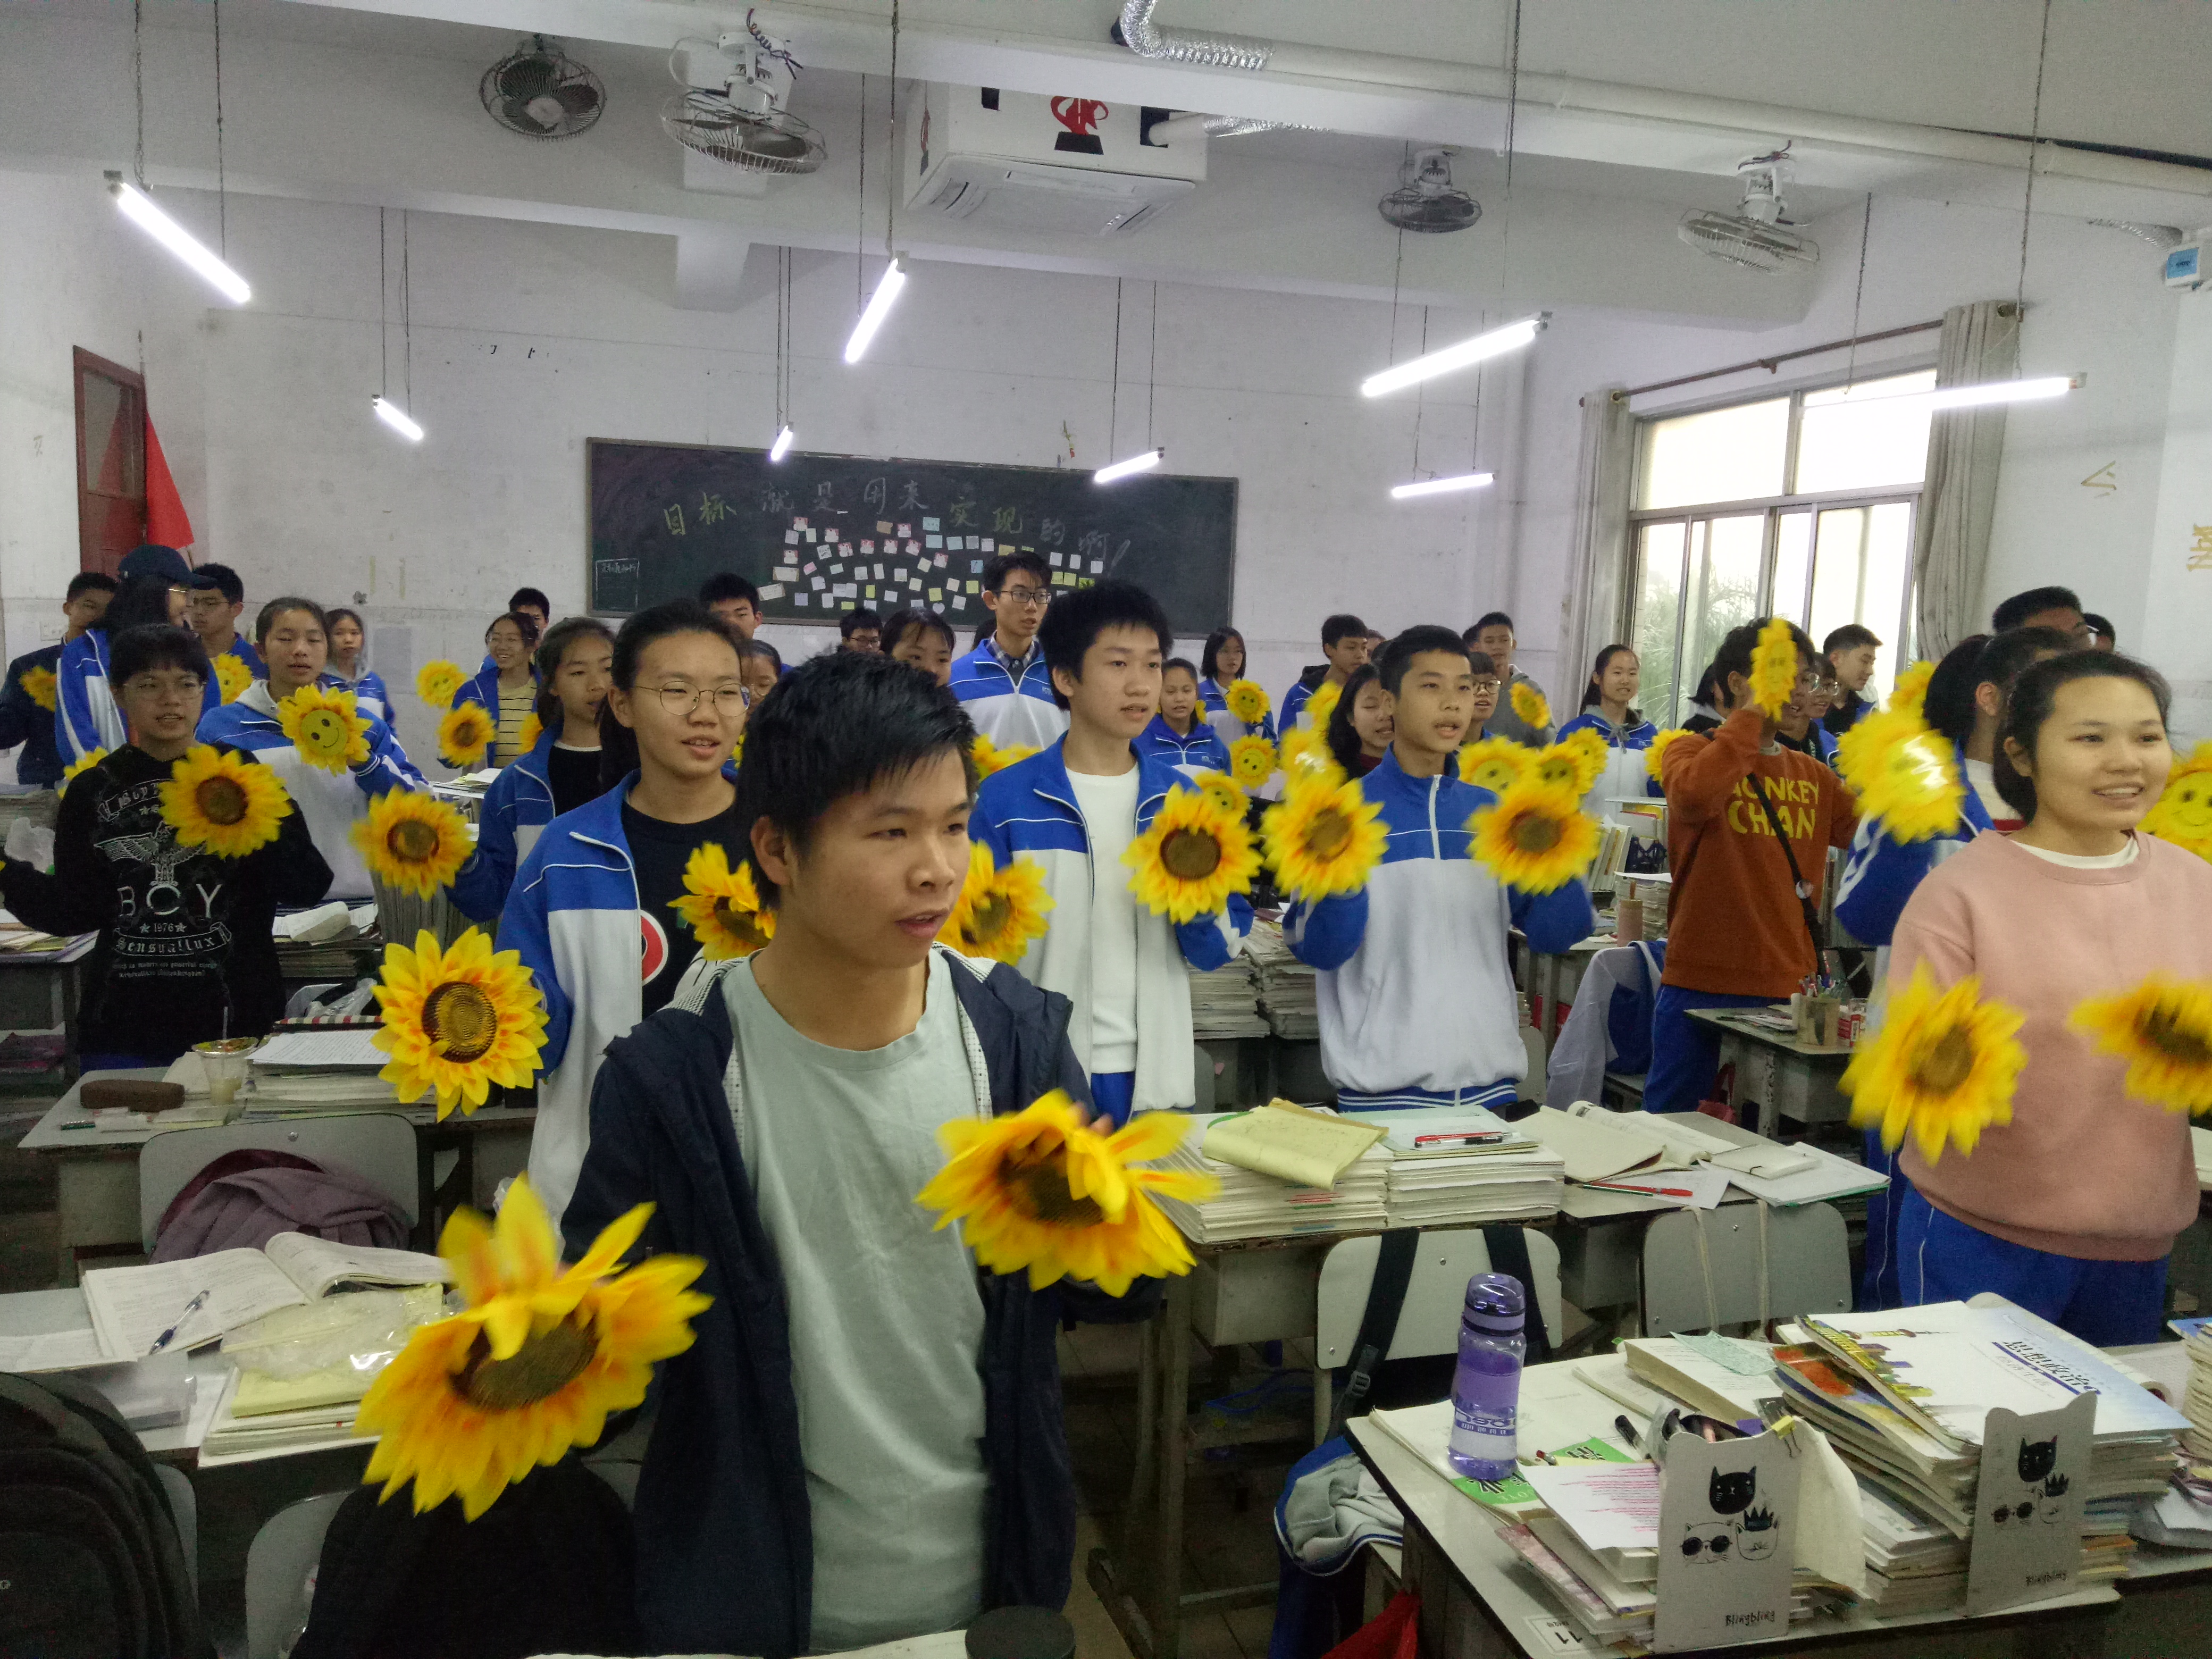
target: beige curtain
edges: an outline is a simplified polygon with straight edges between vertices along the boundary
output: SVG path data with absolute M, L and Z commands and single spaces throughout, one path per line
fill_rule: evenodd
M 1559 683 L 1578 689 L 1598 649 L 1620 637 L 1627 623 L 1623 600 L 1629 576 L 1627 524 L 1632 466 L 1633 422 L 1625 386 L 1607 386 L 1593 391 L 1583 398 L 1573 567 L 1562 601 L 1560 647 L 1565 659 Z
M 1930 428 L 1926 474 L 1916 528 L 1913 568 L 1917 584 L 1916 655 L 1937 660 L 1960 641 L 1987 627 L 1981 604 L 2005 425 L 2004 406 L 1936 412 Z M 2007 379 L 2015 369 L 2020 312 L 2013 301 L 1992 301 L 1952 307 L 1943 316 L 1937 377 L 1938 387 Z

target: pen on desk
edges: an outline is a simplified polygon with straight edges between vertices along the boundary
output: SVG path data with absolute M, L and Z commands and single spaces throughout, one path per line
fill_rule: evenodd
M 1626 1184 L 1603 1181 L 1593 1181 L 1582 1183 L 1589 1187 L 1645 1195 L 1692 1198 L 1698 1196 L 1693 1190 L 1676 1188 L 1657 1188 Z
M 210 1293 L 210 1289 L 203 1289 L 183 1309 L 170 1327 L 160 1334 L 148 1352 L 148 1358 L 161 1353 L 174 1339 L 187 1320 L 206 1303 Z
M 1468 1146 L 1495 1143 L 1505 1138 L 1503 1131 L 1468 1131 L 1419 1134 L 1413 1139 L 1416 1149 L 1449 1145 Z
M 1641 1449 L 1641 1437 L 1625 1414 L 1616 1415 L 1614 1426 L 1632 1449 Z

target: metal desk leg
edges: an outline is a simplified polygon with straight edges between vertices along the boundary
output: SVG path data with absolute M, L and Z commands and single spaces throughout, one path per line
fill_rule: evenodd
M 1153 1635 L 1152 1659 L 1177 1659 L 1182 1597 L 1184 1509 L 1188 1452 L 1189 1336 L 1191 1329 L 1193 1292 L 1189 1275 L 1170 1278 L 1158 1334 L 1164 1350 L 1159 1372 L 1161 1395 L 1159 1423 L 1155 1443 L 1158 1462 L 1158 1505 L 1151 1544 L 1153 1565 L 1146 1586 Z

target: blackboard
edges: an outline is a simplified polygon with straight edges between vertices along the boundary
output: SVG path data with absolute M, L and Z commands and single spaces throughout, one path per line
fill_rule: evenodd
M 969 625 L 988 617 L 980 595 L 982 563 L 996 551 L 1030 549 L 1047 560 L 1055 589 L 1069 589 L 1110 576 L 1141 584 L 1162 601 L 1178 637 L 1197 637 L 1229 623 L 1232 597 L 1237 481 L 1148 473 L 1097 486 L 1088 471 L 857 458 L 793 452 L 771 464 L 763 450 L 592 440 L 587 444 L 592 611 L 617 616 L 696 592 L 709 574 L 732 570 L 761 587 L 765 617 L 775 621 L 830 623 L 855 604 L 885 612 L 912 605 L 943 611 L 964 642 Z

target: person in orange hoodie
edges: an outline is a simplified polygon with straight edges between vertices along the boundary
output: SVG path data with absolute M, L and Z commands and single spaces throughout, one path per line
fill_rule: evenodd
M 1661 757 L 1668 805 L 1672 898 L 1667 955 L 1654 1014 L 1652 1061 L 1643 1096 L 1646 1111 L 1694 1111 L 1712 1085 L 1718 1066 L 1718 1033 L 1690 1017 L 1694 1008 L 1753 1006 L 1786 1000 L 1818 967 L 1814 933 L 1829 848 L 1848 848 L 1856 818 L 1843 781 L 1819 761 L 1779 744 L 1778 722 L 1757 708 L 1749 689 L 1753 653 L 1767 617 L 1734 629 L 1723 641 L 1708 675 L 1725 719 L 1717 729 L 1674 740 Z M 1792 626 L 1799 653 L 1798 696 L 1812 690 L 1818 656 L 1810 638 Z

